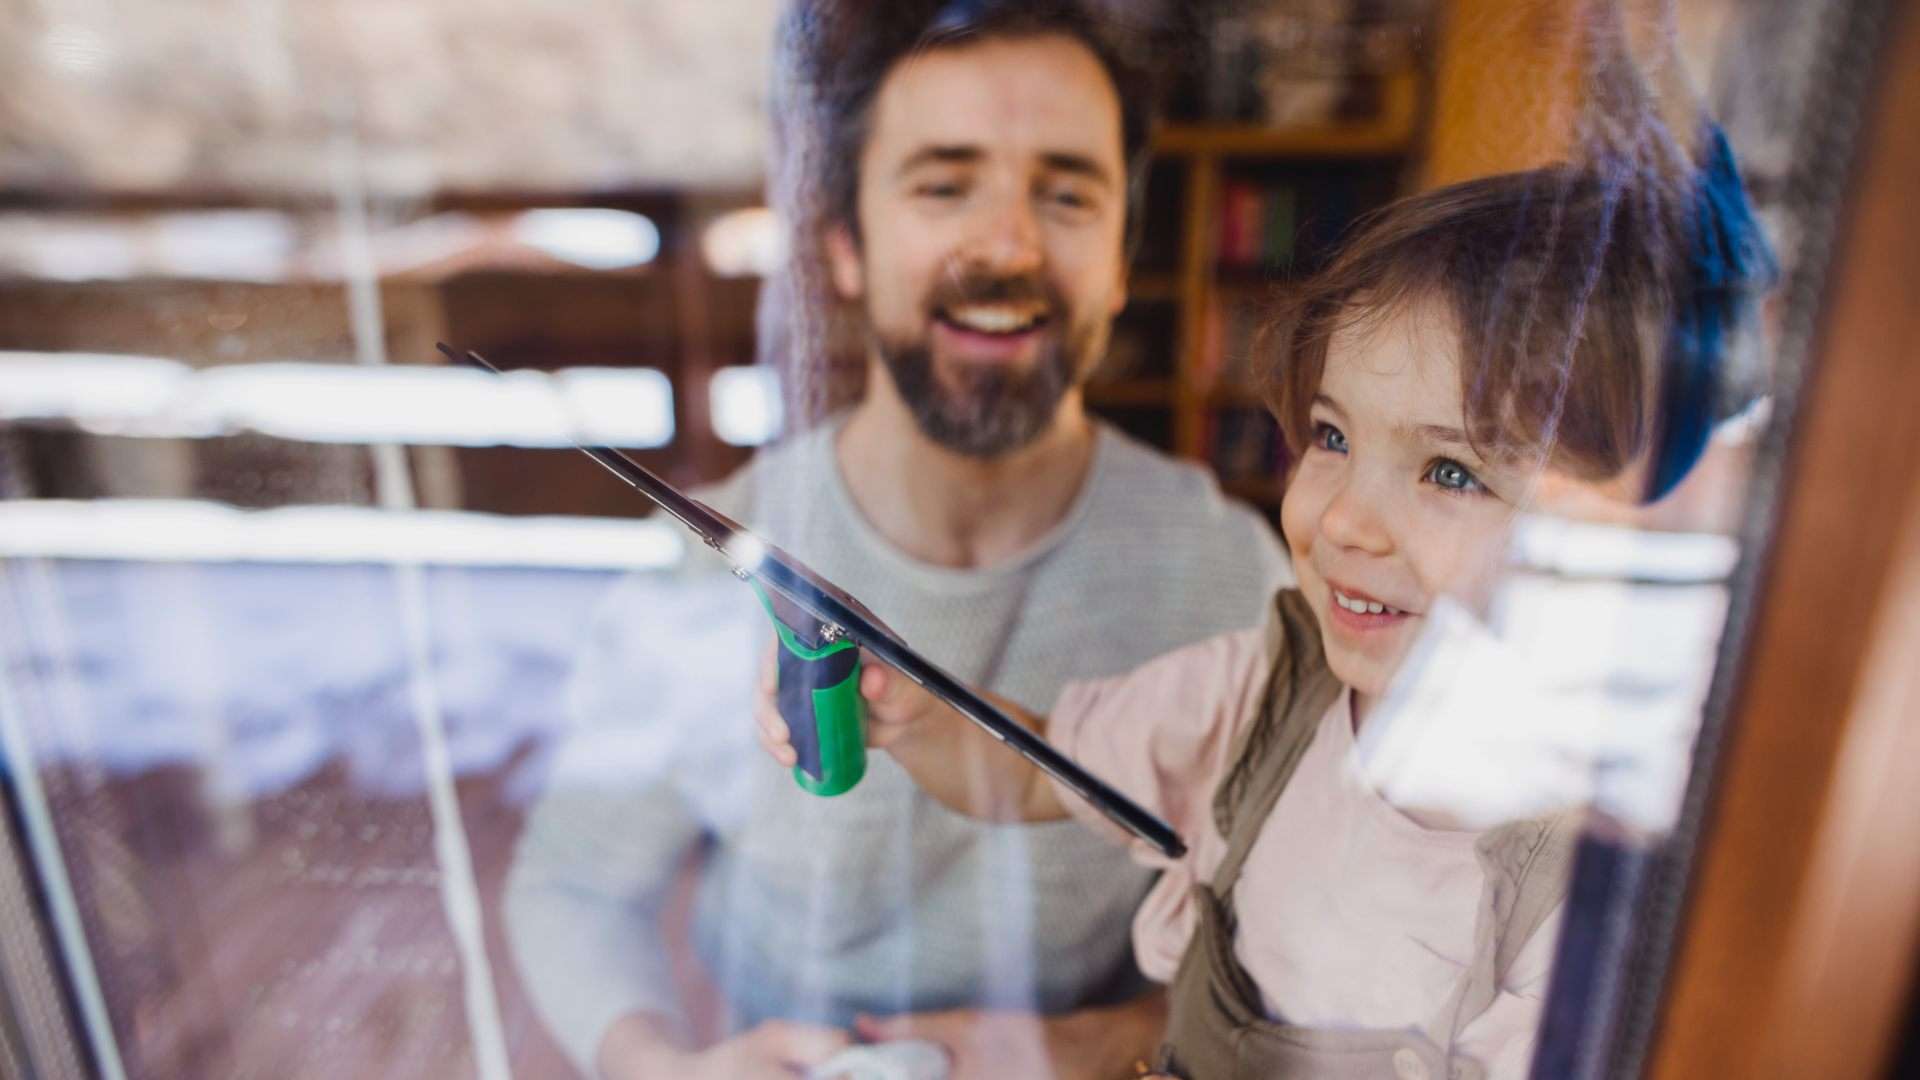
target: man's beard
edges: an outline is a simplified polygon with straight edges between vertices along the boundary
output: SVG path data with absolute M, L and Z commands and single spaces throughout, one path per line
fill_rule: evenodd
M 1099 337 L 1094 328 L 1058 325 L 1066 306 L 1037 283 L 964 279 L 934 298 L 927 308 L 931 313 L 966 302 L 991 302 L 1044 294 L 1048 304 L 1049 333 L 1032 365 L 1023 371 L 997 365 L 958 364 L 945 382 L 936 371 L 928 334 L 909 341 L 892 340 L 875 330 L 874 345 L 922 433 L 942 447 L 962 455 L 984 459 L 996 458 L 1030 445 L 1051 426 L 1060 403 L 1082 372 L 1091 369 L 1090 353 Z

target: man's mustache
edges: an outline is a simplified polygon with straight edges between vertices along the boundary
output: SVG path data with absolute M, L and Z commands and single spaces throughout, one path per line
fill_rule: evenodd
M 1042 305 L 1050 314 L 1063 309 L 1064 305 L 1057 293 L 1040 277 L 1033 275 L 994 276 L 969 275 L 947 280 L 937 287 L 928 298 L 928 311 L 935 312 L 970 304 L 1015 303 L 1033 302 Z

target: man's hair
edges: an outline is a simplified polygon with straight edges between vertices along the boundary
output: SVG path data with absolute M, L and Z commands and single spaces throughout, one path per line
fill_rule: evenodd
M 1155 91 L 1149 70 L 1133 61 L 1134 52 L 1080 1 L 1064 0 L 810 0 L 832 27 L 812 35 L 811 55 L 800 57 L 799 75 L 811 82 L 824 119 L 820 182 L 825 201 L 824 221 L 843 223 L 858 236 L 857 208 L 860 160 L 870 133 L 873 105 L 882 84 L 902 60 L 925 50 L 956 47 L 992 39 L 1015 39 L 1057 34 L 1079 41 L 1099 60 L 1119 99 L 1123 155 L 1126 162 L 1130 234 L 1136 230 Z
M 1421 302 L 1435 302 L 1449 315 L 1460 345 L 1461 395 L 1468 436 L 1484 457 L 1527 456 L 1589 480 L 1618 476 L 1647 449 L 1654 434 L 1654 405 L 1676 293 L 1685 286 L 1680 201 L 1620 169 L 1556 166 L 1478 179 L 1400 200 L 1366 218 L 1326 268 L 1289 292 L 1262 336 L 1263 359 L 1272 369 L 1269 398 L 1296 458 L 1311 435 L 1309 412 L 1324 372 L 1330 340 L 1343 328 L 1359 328 Z

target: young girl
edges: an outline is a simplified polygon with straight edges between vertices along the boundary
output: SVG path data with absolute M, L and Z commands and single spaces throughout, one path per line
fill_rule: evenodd
M 1554 168 L 1469 182 L 1392 205 L 1298 292 L 1270 336 L 1278 363 L 1274 405 L 1296 459 L 1281 515 L 1299 585 L 1278 595 L 1268 626 L 1191 645 L 1116 679 L 1068 686 L 1045 719 L 1007 710 L 1179 830 L 1192 850 L 1174 863 L 1135 842 L 1136 857 L 1165 871 L 1135 918 L 1136 955 L 1145 974 L 1170 986 L 1170 1016 L 1160 1071 L 1192 1078 L 1295 1076 L 1442 1078 L 1526 1075 L 1555 936 L 1546 927 L 1562 896 L 1570 832 L 1563 819 L 1519 822 L 1477 833 L 1433 815 L 1416 818 L 1381 799 L 1354 768 L 1354 740 L 1442 599 L 1485 612 L 1515 514 L 1555 490 L 1644 492 L 1656 394 L 1679 285 L 1672 202 L 1580 169 Z M 897 673 L 873 664 L 864 677 L 872 745 L 886 747 L 926 791 L 957 811 L 992 820 L 1041 821 L 1071 815 L 1124 841 L 1105 819 Z M 769 753 L 790 766 L 794 754 L 769 694 L 758 716 Z

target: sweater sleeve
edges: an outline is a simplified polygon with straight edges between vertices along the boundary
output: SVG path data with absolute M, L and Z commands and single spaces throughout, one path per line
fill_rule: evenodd
M 659 927 L 674 873 L 704 834 L 682 800 L 664 785 L 656 784 L 617 794 L 558 790 L 540 801 L 528 819 L 509 874 L 505 902 L 506 928 L 518 969 L 540 1017 L 584 1076 L 597 1076 L 598 1046 L 613 1022 L 630 1012 L 655 1012 L 675 1022 L 681 1018 L 669 958 Z
M 746 739 L 752 664 L 761 640 L 750 596 L 730 579 L 705 572 L 697 552 L 684 574 L 629 578 L 600 605 L 580 652 L 568 693 L 569 731 L 555 753 L 517 844 L 504 891 L 505 926 L 514 960 L 540 1018 L 585 1076 L 597 1076 L 598 1047 L 611 1023 L 630 1012 L 647 1011 L 683 1023 L 671 952 L 662 932 L 662 915 L 693 855 L 713 830 L 708 806 L 687 787 L 696 778 L 709 787 L 738 772 L 739 742 Z M 737 480 L 699 494 L 725 514 L 741 515 L 744 484 Z

